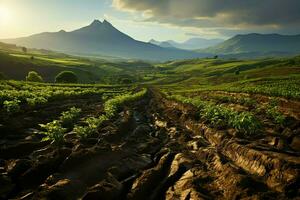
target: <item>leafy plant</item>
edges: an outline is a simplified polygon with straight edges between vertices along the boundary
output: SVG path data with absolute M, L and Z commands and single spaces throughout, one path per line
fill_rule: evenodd
M 271 105 L 269 106 L 268 106 L 266 110 L 266 114 L 277 123 L 277 124 L 282 125 L 284 124 L 286 119 L 284 115 L 279 111 L 277 106 L 273 106 Z
M 10 114 L 12 114 L 20 111 L 20 105 L 18 105 L 22 102 L 20 100 L 14 99 L 15 100 L 7 101 L 7 100 L 3 102 L 4 109 Z
M 64 133 L 66 132 L 66 128 L 63 128 L 60 121 L 56 120 L 53 120 L 55 121 L 45 124 L 40 124 L 40 127 L 46 130 L 46 131 L 42 132 L 47 136 L 43 138 L 43 141 L 46 141 L 51 140 L 55 145 L 59 145 L 63 144 L 64 140 Z
M 248 112 L 241 112 L 243 113 L 236 114 L 229 118 L 229 124 L 238 131 L 243 133 L 250 134 L 254 134 L 261 129 L 261 124 L 259 120 L 252 114 Z
M 82 138 L 86 138 L 97 132 L 102 123 L 108 119 L 105 115 L 102 115 L 98 118 L 90 117 L 85 120 L 86 126 L 75 126 L 74 131 L 75 132 Z
M 72 127 L 73 123 L 79 119 L 81 111 L 83 111 L 80 108 L 72 107 L 69 111 L 63 112 L 60 117 L 60 121 L 61 121 L 63 127 Z
M 126 94 L 117 96 L 105 102 L 104 106 L 104 110 L 105 114 L 100 115 L 98 118 L 92 117 L 86 119 L 85 122 L 86 126 L 75 126 L 74 131 L 75 132 L 82 138 L 86 138 L 97 132 L 99 128 L 103 123 L 103 122 L 112 118 L 116 115 L 121 106 L 125 104 L 126 103 L 131 102 L 137 100 L 142 97 L 147 93 L 147 89 L 143 89 L 143 90 L 134 94 Z
M 261 123 L 252 113 L 248 112 L 238 112 L 227 108 L 221 105 L 216 105 L 212 102 L 202 101 L 196 98 L 188 98 L 178 95 L 174 95 L 172 96 L 168 96 L 168 98 L 179 101 L 185 103 L 191 104 L 198 108 L 201 119 L 206 123 L 212 126 L 217 128 L 222 127 L 231 127 L 235 129 L 239 132 L 241 132 L 247 135 L 250 135 L 255 133 L 261 129 Z

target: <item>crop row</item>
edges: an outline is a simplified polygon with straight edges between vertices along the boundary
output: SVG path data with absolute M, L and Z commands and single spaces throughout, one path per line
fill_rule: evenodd
M 146 95 L 147 91 L 148 90 L 144 89 L 139 92 L 132 94 L 129 93 L 117 96 L 105 102 L 104 107 L 104 114 L 97 117 L 89 117 L 84 120 L 83 125 L 75 125 L 76 120 L 78 120 L 81 110 L 76 108 L 72 108 L 68 111 L 63 113 L 62 114 L 59 120 L 55 120 L 49 123 L 40 125 L 45 131 L 43 132 L 45 136 L 43 140 L 51 140 L 54 144 L 59 145 L 63 144 L 64 138 L 64 134 L 69 130 L 73 130 L 80 138 L 84 139 L 88 137 L 97 132 L 103 123 L 103 122 L 114 118 L 124 104 L 135 101 L 141 98 Z
M 202 99 L 196 98 L 189 98 L 178 95 L 170 95 L 166 98 L 182 102 L 180 103 L 190 104 L 196 107 L 199 113 L 200 119 L 205 123 L 213 127 L 218 128 L 223 128 L 225 127 L 230 128 L 234 128 L 237 132 L 248 135 L 257 134 L 255 133 L 259 132 L 262 126 L 261 122 L 250 112 L 238 112 L 234 110 L 221 105 L 217 105 L 211 102 L 205 101 L 200 100 Z
M 91 95 L 100 95 L 104 93 L 111 94 L 119 93 L 127 90 L 118 88 L 116 89 L 111 88 L 105 89 L 97 87 L 87 87 L 83 88 L 79 87 L 63 87 L 34 85 L 28 84 L 20 85 L 16 88 L 11 86 L 7 84 L 1 84 L 2 88 L 0 92 L 0 108 L 3 107 L 8 113 L 12 113 L 19 112 L 21 108 L 21 105 L 27 105 L 31 107 L 38 105 L 45 104 L 49 101 L 62 99 L 69 98 Z

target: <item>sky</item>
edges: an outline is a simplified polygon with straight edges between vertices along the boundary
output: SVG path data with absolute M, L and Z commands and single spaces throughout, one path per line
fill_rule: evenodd
M 106 19 L 121 31 L 138 40 L 147 41 L 154 39 L 161 41 L 168 40 L 174 40 L 180 42 L 184 41 L 192 37 L 198 37 L 211 39 L 216 38 L 226 39 L 237 34 L 243 34 L 256 32 L 261 33 L 300 34 L 300 0 L 0 0 L 0 38 L 13 38 L 31 35 L 42 32 L 53 32 L 61 30 L 71 31 L 90 24 L 95 19 L 101 20 Z

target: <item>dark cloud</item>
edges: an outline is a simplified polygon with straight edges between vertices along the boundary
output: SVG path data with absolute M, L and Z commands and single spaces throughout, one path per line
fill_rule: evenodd
M 114 0 L 114 4 L 117 8 L 145 12 L 149 16 L 145 21 L 153 21 L 181 26 L 204 28 L 229 28 L 250 29 L 248 28 L 261 29 L 278 30 L 289 29 L 300 26 L 300 0 Z

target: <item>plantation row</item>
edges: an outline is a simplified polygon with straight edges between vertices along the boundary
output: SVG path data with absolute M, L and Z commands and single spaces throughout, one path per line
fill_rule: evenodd
M 217 128 L 233 128 L 240 134 L 247 136 L 253 135 L 261 132 L 263 128 L 263 124 L 259 118 L 255 116 L 261 113 L 265 113 L 268 119 L 269 119 L 274 123 L 280 126 L 284 125 L 286 117 L 279 111 L 277 101 L 272 101 L 266 108 L 258 104 L 253 106 L 255 107 L 254 112 L 244 111 L 237 111 L 224 105 L 219 105 L 212 101 L 205 101 L 198 97 L 192 98 L 185 97 L 180 95 L 171 95 L 164 93 L 168 99 L 177 101 L 186 104 L 190 104 L 196 107 L 199 115 L 200 120 L 205 123 L 212 127 Z M 249 102 L 235 99 L 228 98 L 234 101 L 241 102 L 246 104 Z
M 283 97 L 291 99 L 296 99 L 296 100 L 300 99 L 300 79 L 298 75 L 294 77 L 285 78 L 279 79 L 272 78 L 266 79 L 260 79 L 260 78 L 228 83 L 224 83 L 219 85 L 195 85 L 189 86 L 189 90 L 185 85 L 185 87 L 172 85 L 168 86 L 161 86 L 166 90 L 171 91 L 177 93 L 191 93 L 207 91 L 222 91 L 239 93 L 260 94 L 268 96 L 277 97 Z
M 22 83 L 22 85 L 16 82 L 1 82 L 0 99 L 0 108 L 4 108 L 8 113 L 15 113 L 20 111 L 22 105 L 33 107 L 40 105 L 45 104 L 50 101 L 63 99 L 70 98 L 74 98 L 83 96 L 94 95 L 104 95 L 104 99 L 108 95 L 116 93 L 117 94 L 125 92 L 131 88 L 117 88 L 91 87 L 67 86 L 55 86 L 44 84 L 40 84 Z
M 121 95 L 116 96 L 108 100 L 104 104 L 104 113 L 97 117 L 89 117 L 85 119 L 82 125 L 75 125 L 77 121 L 78 121 L 80 117 L 81 109 L 73 107 L 68 111 L 62 113 L 59 119 L 46 124 L 39 124 L 45 131 L 42 133 L 46 135 L 43 140 L 51 140 L 55 145 L 59 145 L 63 144 L 64 140 L 64 134 L 68 131 L 73 130 L 82 140 L 96 133 L 104 122 L 110 120 L 115 117 L 120 110 L 122 106 L 128 103 L 133 102 L 140 99 L 146 95 L 147 91 L 146 89 L 142 89 L 142 90 L 138 92 L 133 94 L 129 93 Z
M 276 96 L 290 98 L 296 99 L 300 99 L 300 80 L 299 78 L 297 79 L 277 80 L 269 80 L 256 83 L 251 83 L 245 82 L 245 84 L 233 85 L 229 87 L 224 88 L 221 90 L 232 92 L 243 92 L 253 94 L 263 94 L 271 96 Z

